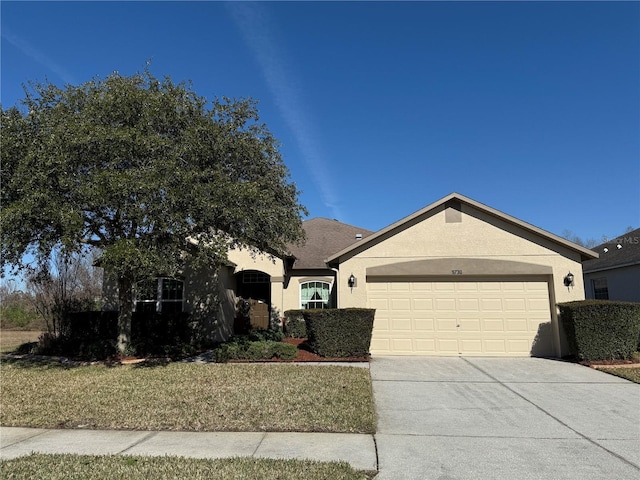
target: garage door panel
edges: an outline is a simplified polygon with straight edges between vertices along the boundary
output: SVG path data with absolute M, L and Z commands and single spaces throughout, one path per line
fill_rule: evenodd
M 480 281 L 478 290 L 481 292 L 500 292 L 502 291 L 502 287 L 501 282 L 481 282 Z
M 385 311 L 389 310 L 389 299 L 385 298 L 371 298 L 369 302 L 370 307 L 376 309 L 376 311 Z
M 436 310 L 441 311 L 447 311 L 456 312 L 456 303 L 455 298 L 436 298 L 435 301 L 436 306 Z
M 419 318 L 414 320 L 414 326 L 415 330 L 420 331 L 428 331 L 432 332 L 435 331 L 435 324 L 434 319 L 421 319 Z
M 432 312 L 434 309 L 434 300 L 430 298 L 413 298 L 413 311 L 427 311 Z
M 518 319 L 510 319 L 506 321 L 506 333 L 513 332 L 525 332 L 529 330 L 529 325 L 527 319 L 516 320 Z
M 437 352 L 436 347 L 436 343 L 435 338 L 415 338 L 415 353 L 420 354 L 434 354 Z
M 540 312 L 546 314 L 549 309 L 549 305 L 547 300 L 543 298 L 529 298 L 527 301 L 527 312 Z
M 526 311 L 526 302 L 524 298 L 505 298 L 503 302 L 503 307 L 504 311 L 513 312 L 521 312 Z
M 504 319 L 497 319 L 489 318 L 487 319 L 482 319 L 482 330 L 486 332 L 504 332 Z
M 389 287 L 389 284 L 384 282 L 371 282 L 367 284 L 367 290 L 371 292 L 384 292 L 388 291 Z
M 481 298 L 480 301 L 481 307 L 483 312 L 488 312 L 492 311 L 499 312 L 503 311 L 502 299 L 498 298 Z
M 461 332 L 469 333 L 470 332 L 474 333 L 478 333 L 482 331 L 480 318 L 470 318 L 466 319 L 459 319 L 459 328 Z
M 393 351 L 401 352 L 410 353 L 414 351 L 412 340 L 411 338 L 392 338 L 391 341 L 391 347 Z
M 389 353 L 393 353 L 391 349 L 390 342 L 390 338 L 382 338 L 380 336 L 372 338 L 371 343 L 371 348 L 370 346 L 372 352 L 378 352 L 381 354 Z
M 464 352 L 468 352 L 470 354 L 482 354 L 482 340 L 478 338 L 459 338 L 459 346 Z
M 525 282 L 503 282 L 501 286 L 502 291 L 509 292 L 522 292 L 526 290 L 527 289 L 525 286 Z
M 410 318 L 401 319 L 399 318 L 393 318 L 390 324 L 392 330 L 396 332 L 412 332 L 412 322 Z
M 440 292 L 455 292 L 455 284 L 452 282 L 434 282 L 433 285 L 433 290 Z
M 371 350 L 373 354 L 476 355 L 528 356 L 542 323 L 550 325 L 550 308 L 547 283 L 543 281 L 537 282 L 490 281 L 484 282 L 384 282 L 367 283 L 369 307 L 376 309 Z M 543 342 L 547 351 L 552 352 L 552 334 L 548 333 L 539 337 L 535 342 Z
M 411 286 L 409 283 L 401 282 L 392 282 L 388 284 L 388 288 L 390 291 L 397 292 L 410 292 L 411 290 Z
M 433 286 L 431 282 L 415 282 L 410 284 L 411 286 L 411 290 L 414 291 L 433 291 Z
M 503 339 L 488 339 L 484 341 L 484 353 L 491 355 L 502 355 L 506 354 L 507 350 L 506 341 Z
M 436 346 L 438 354 L 451 355 L 459 355 L 458 340 L 457 338 L 436 338 Z
M 437 332 L 456 332 L 458 328 L 457 318 L 437 318 L 436 321 Z
M 530 340 L 526 339 L 507 339 L 507 345 L 508 351 L 513 352 L 519 352 L 526 353 L 527 356 L 531 350 L 531 344 Z
M 463 311 L 480 312 L 480 304 L 479 299 L 475 298 L 458 298 L 456 306 L 458 312 Z
M 407 311 L 411 311 L 411 298 L 393 298 L 390 302 L 390 309 L 395 312 L 406 310 Z

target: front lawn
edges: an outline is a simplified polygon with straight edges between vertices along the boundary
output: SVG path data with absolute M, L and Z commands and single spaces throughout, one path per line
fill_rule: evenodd
M 364 480 L 373 478 L 376 472 L 365 472 L 356 470 L 344 462 L 333 462 L 329 463 L 309 461 L 242 458 L 211 460 L 170 457 L 87 456 L 79 455 L 55 455 L 33 454 L 29 456 L 0 462 L 3 478 L 10 479 L 68 480 L 74 479 L 101 480 L 117 479 L 144 480 L 151 478 L 155 480 L 172 480 L 180 478 L 187 478 L 191 480 L 209 480 L 216 479 L 235 480 L 259 478 L 265 480 L 295 480 L 303 478 L 307 480 Z
M 14 351 L 22 344 L 30 342 L 37 342 L 42 332 L 38 330 L 10 330 L 0 329 L 0 353 L 5 353 Z
M 154 366 L 132 365 L 111 367 L 103 365 L 69 367 L 56 363 L 44 364 L 26 363 L 22 360 L 5 360 L 2 364 L 2 374 L 0 378 L 0 424 L 7 426 L 114 429 L 206 431 L 282 431 L 371 433 L 375 432 L 375 418 L 369 370 L 363 368 L 328 366 L 310 366 L 279 364 L 209 364 L 175 363 Z

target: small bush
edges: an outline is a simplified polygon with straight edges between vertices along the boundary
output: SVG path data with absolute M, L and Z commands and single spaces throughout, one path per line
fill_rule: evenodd
M 303 314 L 304 310 L 289 310 L 285 312 L 285 323 L 284 328 L 286 336 L 290 338 L 307 338 L 306 326 L 304 316 Z
M 31 354 L 38 353 L 38 342 L 26 342 L 28 343 L 23 343 L 17 347 L 17 348 L 14 353 L 21 354 Z
M 316 354 L 326 357 L 336 357 L 365 356 L 369 354 L 375 311 L 374 309 L 352 308 L 348 309 L 330 309 L 304 310 L 304 316 L 309 346 Z
M 246 337 L 248 341 L 269 341 L 280 342 L 284 338 L 284 334 L 282 332 L 274 330 L 254 330 L 249 333 Z
M 567 335 L 567 339 L 573 354 L 580 360 L 590 361 L 631 358 L 638 347 L 638 341 L 640 334 L 640 303 L 619 302 L 596 300 L 586 300 L 559 304 L 562 323 Z

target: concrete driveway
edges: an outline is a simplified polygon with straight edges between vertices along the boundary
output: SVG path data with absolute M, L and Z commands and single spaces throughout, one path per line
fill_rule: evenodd
M 376 480 L 399 479 L 568 479 L 640 479 L 640 385 L 575 364 L 535 358 L 374 357 L 370 366 L 378 421 L 376 438 L 380 474 Z

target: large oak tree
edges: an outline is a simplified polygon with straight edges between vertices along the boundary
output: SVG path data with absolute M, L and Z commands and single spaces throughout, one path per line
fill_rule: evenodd
M 224 262 L 229 246 L 272 252 L 284 252 L 287 245 L 302 240 L 301 216 L 305 212 L 279 152 L 278 142 L 259 120 L 254 100 L 218 98 L 210 102 L 195 93 L 189 83 L 173 83 L 169 77 L 158 79 L 147 70 L 128 77 L 115 73 L 103 79 L 97 77 L 79 86 L 58 87 L 48 82 L 28 85 L 20 105 L 2 110 L 1 138 L 2 144 L 1 201 L 2 265 L 20 269 L 26 254 L 45 264 L 54 249 L 77 251 L 88 245 L 101 250 L 101 266 L 116 277 L 119 291 L 118 348 L 124 353 L 130 341 L 134 286 L 137 281 L 160 274 L 171 275 L 180 271 L 188 255 L 192 263 L 204 262 L 214 268 Z M 196 239 L 199 247 L 194 247 L 187 239 Z

